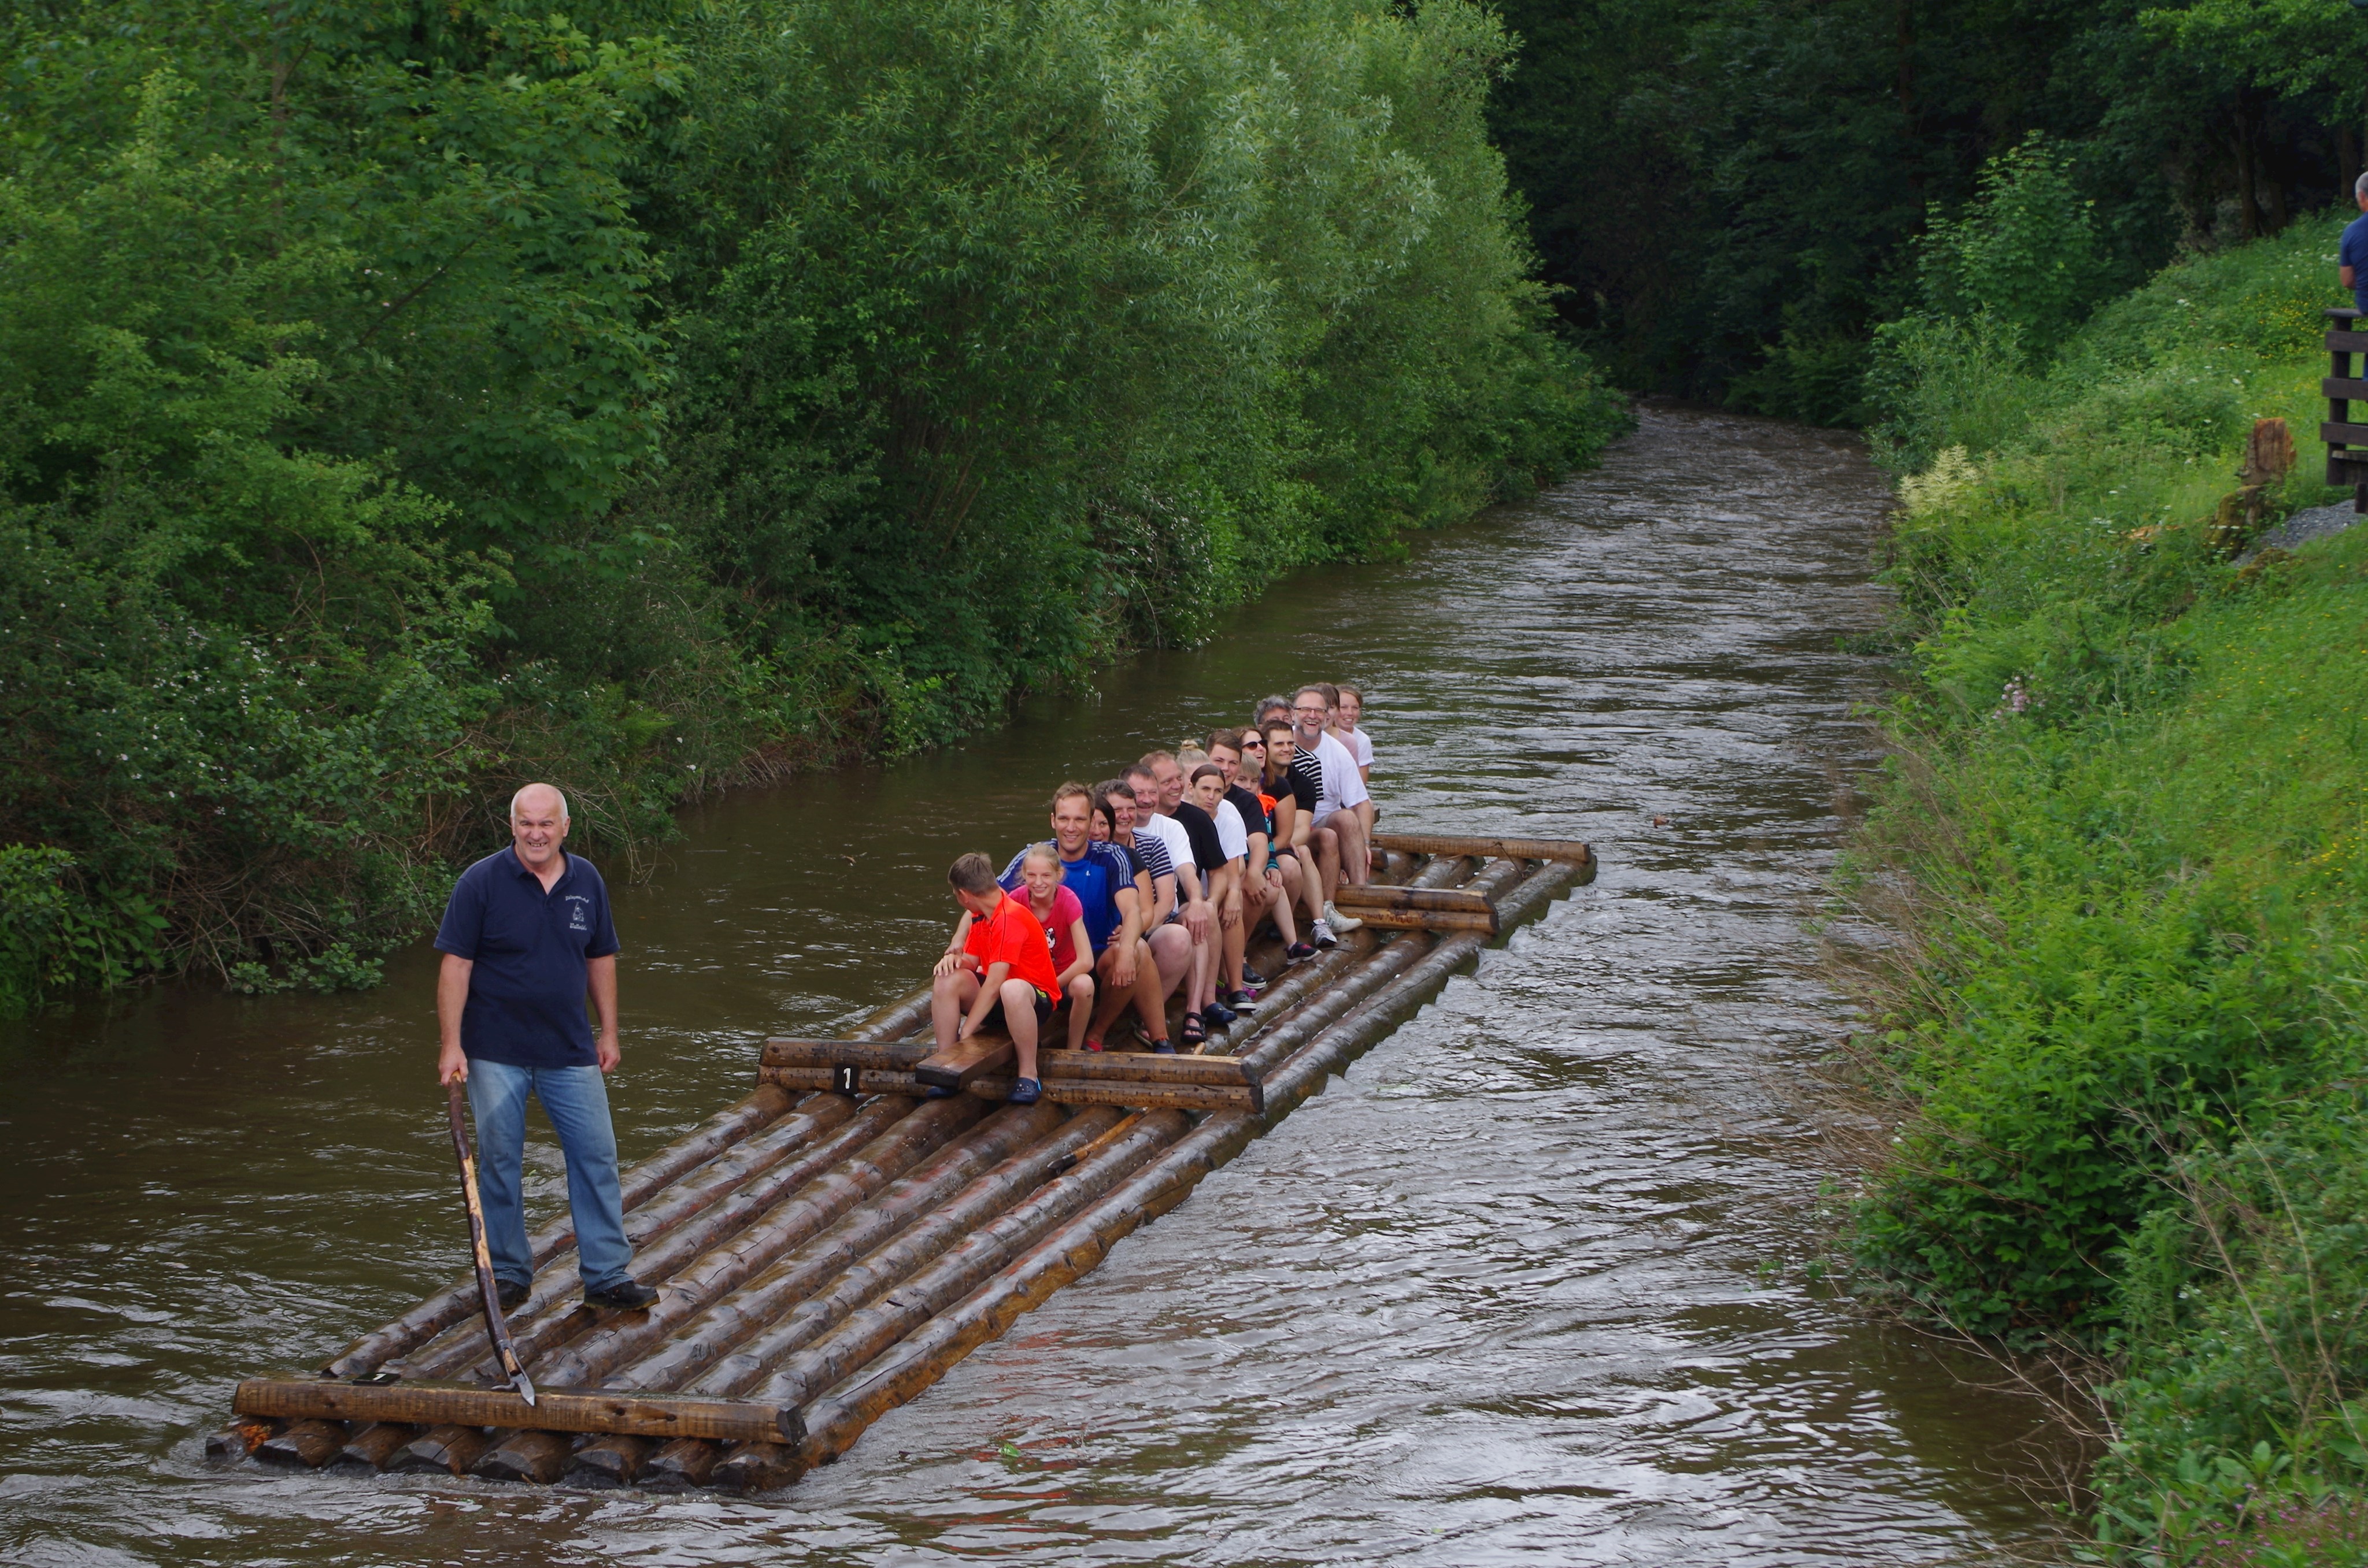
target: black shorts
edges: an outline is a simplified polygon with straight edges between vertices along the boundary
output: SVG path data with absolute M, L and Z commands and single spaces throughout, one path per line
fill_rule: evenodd
M 983 1019 L 980 1028 L 982 1031 L 996 1030 L 1009 1034 L 1002 1003 L 998 998 Z M 1054 1002 L 1040 990 L 1035 993 L 1036 1020 L 1041 1029 L 1049 1020 L 1054 1009 Z

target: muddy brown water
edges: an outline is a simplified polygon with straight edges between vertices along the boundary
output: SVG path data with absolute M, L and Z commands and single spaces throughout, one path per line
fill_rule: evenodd
M 199 1451 L 242 1372 L 311 1366 L 460 1269 L 461 1233 L 435 1084 L 429 953 L 406 952 L 370 994 L 250 1000 L 178 988 L 4 1026 L 0 1110 L 0 1560 L 18 1563 L 863 1562 L 1891 1563 L 1981 1558 L 2035 1522 L 2009 1455 L 2034 1412 L 1968 1382 L 1982 1371 L 1853 1311 L 1806 1267 L 1819 1247 L 1820 1114 L 1790 1089 L 1848 1024 L 1806 928 L 1838 839 L 1837 781 L 1871 761 L 1850 707 L 1874 696 L 1874 672 L 1836 642 L 1883 614 L 1867 575 L 1884 493 L 1853 441 L 1772 423 L 1656 407 L 1598 472 L 1415 546 L 1410 560 L 1293 577 L 1199 651 L 1146 657 L 963 748 L 738 797 L 692 813 L 649 882 L 620 891 L 626 1063 L 612 1091 L 628 1157 L 652 1150 L 746 1089 L 763 1033 L 827 1033 L 916 983 L 945 930 L 944 863 L 1042 833 L 1046 794 L 1310 677 L 1359 677 L 1371 691 L 1376 788 L 1391 825 L 1583 837 L 1600 846 L 1602 875 L 1508 941 L 1310 1105 L 830 1466 L 774 1497 L 663 1496 L 209 1467 Z M 555 1148 L 529 1152 L 540 1213 L 563 1198 Z

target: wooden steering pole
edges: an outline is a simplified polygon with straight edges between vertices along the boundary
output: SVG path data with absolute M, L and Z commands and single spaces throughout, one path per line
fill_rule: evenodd
M 473 1265 L 483 1310 L 490 1337 L 510 1385 L 531 1408 L 537 1403 L 536 1391 L 511 1340 L 500 1306 L 497 1286 L 491 1265 L 473 1155 L 471 1149 L 463 1105 L 463 1085 L 457 1080 L 448 1084 L 448 1115 L 453 1145 L 460 1168 L 470 1232 Z

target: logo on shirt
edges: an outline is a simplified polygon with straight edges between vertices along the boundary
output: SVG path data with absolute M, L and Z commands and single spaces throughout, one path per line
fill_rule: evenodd
M 570 903 L 568 930 L 579 932 L 588 932 L 588 905 L 590 901 L 586 894 L 564 895 Z

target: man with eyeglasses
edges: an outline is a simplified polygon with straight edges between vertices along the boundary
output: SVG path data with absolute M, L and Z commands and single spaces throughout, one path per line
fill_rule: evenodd
M 1352 886 L 1364 886 L 1370 876 L 1370 843 L 1355 808 L 1370 798 L 1351 753 L 1326 730 L 1335 704 L 1321 685 L 1307 685 L 1294 693 L 1291 710 L 1295 756 L 1292 766 L 1294 778 L 1315 787 L 1315 798 L 1310 843 L 1316 849 L 1324 899 L 1321 927 L 1340 934 L 1357 929 L 1363 922 L 1341 915 L 1332 902 L 1342 881 Z

